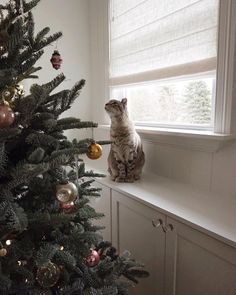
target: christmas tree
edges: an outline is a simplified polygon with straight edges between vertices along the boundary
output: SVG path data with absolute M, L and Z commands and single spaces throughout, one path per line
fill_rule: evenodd
M 11 0 L 5 5 L 0 5 L 1 20 L 0 25 L 0 92 L 1 96 L 0 109 L 0 229 L 0 294 L 35 295 L 63 294 L 67 295 L 82 294 L 99 295 L 128 294 L 128 287 L 140 277 L 144 277 L 148 274 L 143 270 L 142 265 L 131 259 L 127 253 L 119 255 L 109 242 L 104 241 L 98 231 L 102 228 L 94 225 L 91 220 L 102 217 L 89 204 L 89 196 L 98 196 L 100 191 L 92 186 L 95 177 L 103 176 L 86 170 L 84 163 L 79 156 L 84 153 L 93 158 L 100 156 L 100 145 L 108 143 L 104 141 L 94 143 L 92 138 L 69 141 L 62 131 L 77 128 L 92 128 L 98 125 L 89 121 L 84 122 L 76 118 L 60 118 L 61 114 L 69 109 L 85 84 L 84 80 L 78 81 L 71 90 L 53 91 L 66 79 L 62 73 L 53 80 L 43 85 L 33 84 L 28 95 L 24 93 L 21 82 L 25 80 L 38 78 L 36 72 L 40 70 L 35 64 L 43 54 L 43 48 L 60 38 L 62 34 L 58 33 L 48 36 L 49 28 L 45 28 L 36 34 L 34 32 L 34 19 L 31 11 L 41 0 Z M 57 51 L 53 57 L 52 62 L 55 68 L 60 68 L 60 57 Z

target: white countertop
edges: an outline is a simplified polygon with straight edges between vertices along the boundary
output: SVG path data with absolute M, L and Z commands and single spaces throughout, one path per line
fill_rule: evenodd
M 208 233 L 213 236 L 225 242 L 234 247 L 236 247 L 236 197 L 223 196 L 195 189 L 191 186 L 180 183 L 170 179 L 161 177 L 153 174 L 144 174 L 141 180 L 137 181 L 134 183 L 117 183 L 110 180 L 110 177 L 96 179 L 96 181 L 127 195 L 166 214 L 171 217 L 183 222 L 187 223 L 196 228 Z M 93 170 L 96 172 L 101 172 L 96 169 Z

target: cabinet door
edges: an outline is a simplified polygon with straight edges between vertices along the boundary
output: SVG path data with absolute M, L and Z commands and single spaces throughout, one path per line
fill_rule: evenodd
M 166 233 L 166 241 L 166 295 L 236 295 L 236 249 L 229 246 L 219 241 L 188 226 L 167 217 L 167 224 L 173 224 L 173 230 Z
M 101 197 L 94 198 L 92 199 L 90 204 L 97 212 L 106 214 L 105 215 L 105 216 L 99 220 L 94 220 L 93 223 L 97 225 L 105 226 L 105 230 L 101 230 L 101 234 L 102 234 L 104 240 L 109 241 L 111 241 L 111 189 L 106 186 L 101 184 L 95 181 L 94 186 L 95 187 L 100 188 L 103 190 L 99 193 L 101 193 Z
M 160 225 L 158 228 L 158 220 L 161 219 L 164 221 L 164 215 L 159 213 L 151 208 L 122 194 L 112 190 L 112 240 L 113 244 L 121 254 L 125 249 L 131 252 L 133 258 L 145 264 L 145 269 L 150 272 L 150 277 L 144 279 L 140 279 L 139 284 L 134 289 L 130 289 L 129 294 L 136 295 L 163 295 L 164 283 L 164 269 L 165 247 L 165 236 Z

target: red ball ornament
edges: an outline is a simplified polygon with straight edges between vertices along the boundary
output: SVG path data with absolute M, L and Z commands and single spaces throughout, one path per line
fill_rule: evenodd
M 71 203 L 60 203 L 60 207 L 62 208 L 64 213 L 69 213 L 70 211 L 74 206 L 74 202 L 69 202 Z
M 52 64 L 53 68 L 57 70 L 60 69 L 62 62 L 63 61 L 59 52 L 60 51 L 55 50 L 50 60 Z
M 100 259 L 100 257 L 97 251 L 92 249 L 91 248 L 89 255 L 84 259 L 84 263 L 89 267 L 93 267 L 97 265 L 99 263 Z
M 7 102 L 4 102 L 4 103 L 0 105 L 0 128 L 2 128 L 9 127 L 14 121 L 15 116 L 14 113 Z

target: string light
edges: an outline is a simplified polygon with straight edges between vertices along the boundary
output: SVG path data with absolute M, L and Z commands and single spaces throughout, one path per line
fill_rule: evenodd
M 6 240 L 6 245 L 9 246 L 11 245 L 12 241 L 10 240 Z

